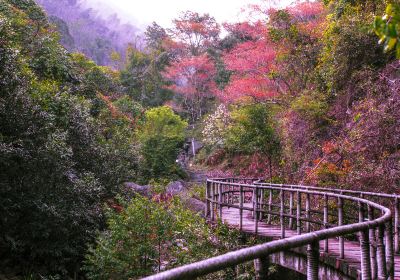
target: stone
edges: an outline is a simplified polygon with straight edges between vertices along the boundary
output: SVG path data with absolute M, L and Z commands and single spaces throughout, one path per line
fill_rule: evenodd
M 186 190 L 184 185 L 182 181 L 176 181 L 168 184 L 166 188 L 166 193 L 172 195 L 177 195 L 182 193 Z
M 132 190 L 137 193 L 143 196 L 150 197 L 151 195 L 151 193 L 152 187 L 147 185 L 143 186 L 137 184 L 132 182 L 127 182 L 123 184 L 125 185 L 124 186 L 130 190 Z

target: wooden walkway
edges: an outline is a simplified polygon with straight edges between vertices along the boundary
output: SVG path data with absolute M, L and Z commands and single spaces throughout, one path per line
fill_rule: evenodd
M 343 266 L 348 267 L 348 272 L 353 271 L 357 271 L 358 277 L 360 279 L 361 262 L 360 260 L 361 256 L 359 243 L 355 241 L 351 241 L 345 240 L 345 259 L 341 260 L 339 257 L 339 239 L 329 239 L 329 250 L 327 255 L 324 251 L 324 240 L 320 241 L 320 256 L 323 256 L 335 259 L 334 268 L 338 269 Z M 258 221 L 258 235 L 276 240 L 281 238 L 281 230 L 280 226 L 269 225 L 262 221 Z M 233 208 L 223 207 L 222 216 L 222 220 L 229 225 L 236 228 L 239 228 L 239 224 L 240 218 L 239 209 Z M 254 220 L 251 211 L 243 210 L 243 218 L 242 231 L 251 234 L 255 234 Z M 395 255 L 395 279 L 400 280 L 400 255 Z M 285 237 L 297 236 L 296 231 L 287 229 L 285 231 Z M 248 204 L 244 204 L 245 207 L 253 207 L 250 203 Z

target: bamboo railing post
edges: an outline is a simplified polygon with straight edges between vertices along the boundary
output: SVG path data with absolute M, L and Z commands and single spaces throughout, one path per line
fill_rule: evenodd
M 260 209 L 263 209 L 263 204 L 264 190 L 262 187 L 260 190 L 259 201 Z M 262 221 L 263 217 L 263 212 L 259 212 L 259 220 Z
M 319 242 L 315 242 L 313 243 L 308 245 L 307 248 L 307 280 L 318 280 L 319 268 Z
M 311 231 L 310 221 L 311 217 L 310 212 L 310 195 L 308 192 L 306 195 L 306 231 L 307 233 Z
M 240 185 L 239 203 L 240 219 L 239 223 L 240 229 L 241 231 L 243 228 L 243 202 L 244 200 L 243 187 L 244 186 Z
M 231 185 L 229 187 L 229 195 L 231 195 L 227 197 L 230 197 L 230 204 L 233 205 L 234 203 L 234 187 L 235 186 Z M 232 179 L 230 179 L 230 183 L 232 183 L 235 181 Z
M 393 280 L 394 278 L 394 258 L 393 239 L 393 235 L 392 220 L 390 220 L 387 224 L 385 228 L 386 250 L 386 258 L 387 270 L 388 278 L 389 280 Z
M 284 204 L 285 195 L 284 190 L 281 190 L 280 193 L 280 216 L 281 234 L 281 238 L 284 239 L 285 237 L 285 224 L 284 209 L 285 205 Z
M 224 183 L 219 183 L 218 186 L 218 198 L 219 214 L 219 219 L 223 220 L 222 219 L 222 214 L 223 210 L 222 203 L 222 184 Z
M 325 229 L 328 229 L 328 221 L 329 223 L 328 216 L 328 195 L 326 194 L 324 194 L 324 203 L 323 220 L 323 225 Z M 328 253 L 329 249 L 329 240 L 327 237 L 324 241 L 324 252 L 327 253 Z
M 343 224 L 343 199 L 340 197 L 338 197 L 337 208 L 338 206 L 338 226 L 342 226 Z M 339 236 L 339 245 L 340 259 L 344 259 L 345 256 L 344 251 L 344 240 L 343 236 Z
M 224 200 L 228 206 L 230 204 L 229 195 L 229 191 L 230 183 L 229 185 L 230 179 L 228 178 L 222 181 L 227 184 L 224 186 L 226 186 L 223 191 L 224 191 Z
M 273 193 L 272 189 L 270 189 L 269 192 L 268 208 L 268 212 L 269 212 L 267 216 L 267 224 L 270 224 L 271 222 L 271 217 L 272 217 L 271 213 L 272 209 Z
M 360 241 L 361 261 L 361 266 L 362 280 L 370 280 L 372 279 L 371 268 L 370 247 L 369 240 L 369 235 L 368 230 L 363 230 L 365 231 L 360 232 Z
M 371 278 L 373 279 L 377 279 L 377 259 L 376 242 L 375 231 L 377 231 L 373 228 L 370 228 L 369 231 L 370 250 L 371 266 Z M 373 208 L 369 205 L 368 206 L 368 220 L 371 221 L 374 219 L 374 212 Z
M 383 225 L 379 225 L 378 227 L 377 242 L 377 259 L 378 279 L 381 280 L 386 280 L 387 278 L 387 273 L 386 262 L 385 251 L 384 236 L 385 226 Z
M 289 229 L 293 229 L 293 193 L 294 192 L 290 191 L 289 198 L 289 215 L 290 215 L 289 219 L 289 223 L 288 227 Z
M 371 280 L 371 262 L 370 253 L 369 234 L 368 230 L 364 230 L 359 233 L 360 244 L 361 260 L 361 268 L 362 280 Z M 364 222 L 365 218 L 364 205 L 360 202 L 358 203 L 359 207 L 359 223 Z
M 214 193 L 214 187 L 215 183 L 213 182 L 212 181 L 210 190 L 211 192 L 210 196 L 211 198 L 211 221 L 214 221 L 215 219 L 214 204 L 214 198 L 215 200 Z
M 209 208 L 210 204 L 209 199 L 209 187 L 210 183 L 207 179 L 206 184 L 206 192 L 205 196 L 206 198 L 205 213 L 205 218 L 207 218 L 208 217 L 210 212 Z
M 254 188 L 253 187 L 252 196 L 252 208 L 253 206 L 252 217 L 254 220 L 255 216 L 255 209 L 256 205 L 255 207 L 256 203 L 256 192 L 255 194 L 256 189 Z
M 297 203 L 296 220 L 297 234 L 300 235 L 301 233 L 301 197 L 302 195 L 300 191 L 297 191 Z
M 268 256 L 264 256 L 266 257 L 256 259 L 254 260 L 255 278 L 257 280 L 265 280 L 268 278 L 269 266 L 269 258 Z
M 255 235 L 259 234 L 258 233 L 258 200 L 257 202 L 258 191 L 259 191 L 258 187 L 255 187 L 253 191 L 253 195 L 254 207 L 253 211 L 254 213 L 255 231 Z
M 394 229 L 394 250 L 396 254 L 399 254 L 400 252 L 400 246 L 399 242 L 400 242 L 399 238 L 400 232 L 399 233 L 400 221 L 400 211 L 399 207 L 400 207 L 399 199 L 396 195 L 395 202 L 395 208 L 394 215 L 395 213 L 394 222 L 395 220 Z

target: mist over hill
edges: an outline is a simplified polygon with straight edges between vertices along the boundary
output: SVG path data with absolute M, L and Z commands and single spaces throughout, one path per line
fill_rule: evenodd
M 141 32 L 139 28 L 129 23 L 123 22 L 117 14 L 109 11 L 106 14 L 97 7 L 93 7 L 93 4 L 87 0 L 34 0 L 43 7 L 48 14 L 50 19 L 57 27 L 61 35 L 61 43 L 70 51 L 80 51 L 100 65 L 107 65 L 117 67 L 121 64 L 121 60 L 124 57 L 126 48 L 130 43 L 137 45 L 141 42 L 140 36 Z

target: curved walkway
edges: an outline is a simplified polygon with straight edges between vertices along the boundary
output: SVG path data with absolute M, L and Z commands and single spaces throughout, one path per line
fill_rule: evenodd
M 328 253 L 324 251 L 325 241 L 320 241 L 320 260 L 332 266 L 347 276 L 357 279 L 361 279 L 361 255 L 359 242 L 344 240 L 345 254 L 345 259 L 340 259 L 339 246 L 339 240 L 335 238 L 328 239 L 329 245 Z M 262 221 L 258 221 L 258 231 L 257 235 L 268 238 L 272 240 L 277 240 L 281 238 L 281 227 L 270 225 Z M 224 207 L 222 214 L 222 221 L 235 228 L 239 229 L 240 214 L 238 209 L 230 207 Z M 255 222 L 252 216 L 252 211 L 247 210 L 243 210 L 243 218 L 242 231 L 249 234 L 255 235 Z M 400 255 L 395 255 L 395 279 L 400 280 Z M 296 236 L 297 232 L 294 230 L 290 230 L 286 229 L 285 232 L 286 237 Z M 251 203 L 245 203 L 244 207 L 248 208 L 252 207 Z M 304 249 L 302 253 L 306 253 Z
M 267 279 L 269 259 L 275 257 L 276 253 L 293 252 L 300 253 L 306 256 L 306 274 L 308 280 L 333 279 L 321 273 L 320 269 L 328 266 L 347 278 L 367 280 L 378 279 L 400 279 L 400 257 L 394 253 L 400 253 L 400 196 L 387 194 L 291 185 L 278 185 L 262 183 L 256 179 L 230 178 L 207 179 L 205 216 L 212 222 L 220 219 L 244 232 L 266 237 L 270 242 L 242 249 L 183 266 L 148 277 L 147 280 L 192 279 L 254 260 L 257 279 Z

